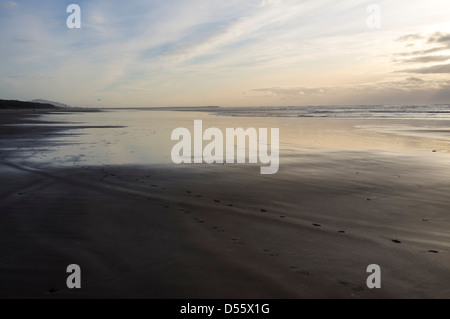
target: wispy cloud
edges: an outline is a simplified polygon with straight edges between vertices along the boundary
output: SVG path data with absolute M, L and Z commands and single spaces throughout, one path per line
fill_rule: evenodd
M 245 98 L 257 98 L 261 100 L 273 101 L 282 100 L 284 101 L 283 105 L 326 104 L 332 104 L 336 105 L 347 104 L 358 104 L 357 100 L 364 101 L 371 101 L 371 104 L 406 103 L 429 103 L 429 99 L 439 97 L 436 102 L 443 103 L 447 102 L 445 99 L 450 97 L 450 80 L 425 80 L 415 77 L 410 77 L 405 79 L 361 84 L 319 87 L 279 87 L 254 89 L 244 92 Z
M 410 51 L 402 52 L 394 54 L 394 56 L 410 56 L 427 55 L 432 53 L 436 53 L 446 51 L 449 49 L 446 47 L 436 47 L 430 49 L 422 50 Z M 413 46 L 407 45 L 407 47 L 411 47 Z
M 422 47 L 430 47 L 423 50 L 417 50 L 402 52 L 395 55 L 398 57 L 409 57 L 405 59 L 395 59 L 394 62 L 404 64 L 434 64 L 432 65 L 422 66 L 415 68 L 401 69 L 394 72 L 401 73 L 430 74 L 450 74 L 450 64 L 437 64 L 435 63 L 450 61 L 450 33 L 438 32 L 430 34 L 413 34 L 401 37 L 398 41 L 407 43 L 408 48 L 419 44 Z M 438 55 L 435 53 L 441 53 Z M 446 55 L 442 53 L 448 53 Z
M 19 5 L 20 10 L 0 10 L 0 41 L 5 44 L 0 52 L 0 95 L 15 98 L 31 99 L 40 96 L 74 105 L 97 105 L 100 95 L 105 106 L 196 105 L 203 104 L 238 105 L 332 103 L 335 96 L 342 101 L 354 102 L 384 91 L 412 94 L 423 86 L 431 91 L 441 87 L 438 77 L 446 75 L 447 56 L 450 51 L 450 28 L 434 28 L 433 24 L 447 21 L 450 14 L 449 0 L 435 0 L 433 7 L 420 0 L 411 0 L 406 6 L 398 1 L 379 0 L 383 14 L 383 28 L 371 31 L 367 26 L 367 0 L 336 1 L 332 0 L 175 0 L 159 1 L 137 0 L 124 1 L 112 0 L 78 0 L 82 10 L 82 29 L 69 31 L 64 22 L 67 16 L 65 4 L 57 1 L 2 2 L 2 6 L 12 8 Z M 413 74 L 420 74 L 420 78 L 413 80 Z
M 38 44 L 41 42 L 36 40 L 30 39 L 19 38 L 15 38 L 11 40 L 13 41 L 11 42 L 26 44 Z
M 395 72 L 403 73 L 407 73 L 426 74 L 450 74 L 450 64 L 443 64 L 441 65 L 434 65 L 429 67 L 425 67 L 413 69 L 406 69 Z
M 11 79 L 40 79 L 44 80 L 49 79 L 56 79 L 56 77 L 47 75 L 48 74 L 44 74 L 40 73 L 42 74 L 31 74 L 27 75 L 23 74 L 12 74 L 8 77 Z
M 8 2 L 2 2 L 2 6 L 6 8 L 10 8 L 17 7 L 18 5 L 18 3 L 10 1 Z
M 282 0 L 262 0 L 261 3 L 261 5 L 262 7 L 270 5 L 274 5 L 281 4 L 282 2 Z
M 403 60 L 395 60 L 395 62 L 408 63 L 425 63 L 438 62 L 442 62 L 446 61 L 450 59 L 450 55 L 446 56 L 445 55 L 441 56 L 442 55 L 438 55 L 436 56 L 421 56 L 409 59 Z
M 402 36 L 397 39 L 398 42 L 413 41 L 426 39 L 427 38 L 426 35 L 425 35 L 421 33 L 416 33 L 418 34 L 410 34 Z
M 449 44 L 450 46 L 450 34 L 446 33 L 438 32 L 431 35 L 428 40 L 429 43 L 440 43 Z

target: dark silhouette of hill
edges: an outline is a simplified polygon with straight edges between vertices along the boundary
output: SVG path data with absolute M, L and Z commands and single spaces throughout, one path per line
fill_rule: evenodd
M 11 109 L 55 109 L 59 108 L 54 105 L 31 102 L 28 102 L 12 100 L 0 100 L 0 110 Z
M 28 101 L 33 103 L 48 104 L 53 105 L 57 107 L 64 108 L 70 108 L 70 106 L 62 103 L 51 101 L 40 99 L 35 99 L 30 101 Z

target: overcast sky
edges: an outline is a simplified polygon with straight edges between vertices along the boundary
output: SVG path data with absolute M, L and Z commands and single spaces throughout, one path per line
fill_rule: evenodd
M 450 0 L 400 0 L 378 1 L 348 0 L 149 0 L 76 0 L 0 1 L 0 98 L 27 100 L 39 98 L 56 101 L 76 106 L 130 106 L 197 106 L 201 105 L 248 106 L 369 104 L 421 104 L 450 103 Z M 81 7 L 81 29 L 68 29 L 66 7 L 73 2 Z M 367 21 L 376 11 L 368 12 L 368 6 L 377 4 L 381 10 L 381 28 L 369 28 Z

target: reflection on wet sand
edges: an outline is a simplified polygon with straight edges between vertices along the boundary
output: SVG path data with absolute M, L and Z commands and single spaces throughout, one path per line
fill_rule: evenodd
M 21 128 L 1 126 L 0 172 L 5 182 L 0 185 L 0 280 L 0 297 L 74 298 L 84 297 L 212 298 L 324 298 L 449 297 L 450 239 L 448 233 L 450 200 L 448 140 L 440 136 L 402 134 L 406 131 L 445 130 L 447 121 L 278 118 L 242 118 L 195 112 L 139 111 L 129 112 L 116 111 L 90 114 L 46 114 L 41 119 L 58 125 Z M 258 165 L 173 165 L 170 161 L 170 134 L 175 127 L 191 127 L 194 119 L 202 119 L 206 127 L 280 127 L 281 166 L 277 175 L 260 176 Z M 83 274 L 83 289 L 74 292 L 65 287 L 67 264 L 80 264 Z M 382 270 L 382 290 L 371 290 L 366 287 L 367 265 L 378 264 Z M 14 120 L 18 124 L 26 121 L 20 116 Z

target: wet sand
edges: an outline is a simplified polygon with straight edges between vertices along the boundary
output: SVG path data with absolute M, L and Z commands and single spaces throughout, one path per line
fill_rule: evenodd
M 397 150 L 396 154 L 360 148 L 334 150 L 323 147 L 310 152 L 291 152 L 283 157 L 280 172 L 272 176 L 259 175 L 259 166 L 216 165 L 176 166 L 165 164 L 143 165 L 82 165 L 76 168 L 34 164 L 16 159 L 11 150 L 1 152 L 0 169 L 2 180 L 0 192 L 0 298 L 7 298 L 362 298 L 450 298 L 450 238 L 448 153 L 429 150 Z M 82 290 L 66 289 L 66 266 L 77 263 L 82 268 Z M 376 263 L 382 268 L 382 290 L 368 290 L 366 267 Z M 2 145 L 17 142 L 18 134 L 3 126 Z M 47 133 L 64 134 L 60 127 L 46 127 Z M 44 142 L 37 135 L 20 145 Z M 14 115 L 9 122 L 23 122 L 23 115 Z M 315 119 L 306 119 L 323 133 Z M 445 141 L 436 141 L 443 148 Z

